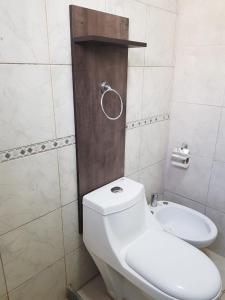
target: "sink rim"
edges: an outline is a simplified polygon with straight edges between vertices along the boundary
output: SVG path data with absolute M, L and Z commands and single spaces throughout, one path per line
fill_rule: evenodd
M 172 202 L 164 200 L 160 201 L 158 201 L 158 206 L 156 207 L 151 207 L 150 205 L 150 210 L 155 213 L 153 215 L 155 219 L 161 226 L 165 231 L 199 248 L 207 247 L 213 243 L 217 237 L 218 231 L 217 227 L 211 219 L 199 212 L 191 208 Z M 204 226 L 208 227 L 209 231 L 207 234 L 203 234 L 202 237 L 195 238 L 195 237 L 191 238 L 188 236 L 183 235 L 177 232 L 172 232 L 167 229 L 166 228 L 166 224 L 162 222 L 159 218 L 160 212 L 164 211 L 172 207 L 181 210 L 188 214 L 191 219 L 193 214 L 195 218 L 196 217 L 199 218 L 199 222 L 203 222 Z M 165 202 L 169 204 L 164 204 Z

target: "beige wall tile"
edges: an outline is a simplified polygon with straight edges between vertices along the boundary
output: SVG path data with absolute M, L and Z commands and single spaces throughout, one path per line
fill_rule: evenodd
M 224 208 L 224 160 L 224 118 L 223 114 L 224 99 L 225 57 L 224 53 L 225 41 L 225 21 L 224 16 L 225 2 L 221 0 L 217 1 L 205 0 L 180 0 L 178 4 L 177 32 L 176 45 L 176 64 L 174 78 L 173 98 L 174 103 L 172 111 L 168 152 L 166 180 L 167 198 L 201 211 L 206 213 L 216 224 L 219 232 L 216 240 L 207 251 L 210 258 L 214 261 L 221 273 L 223 285 L 225 281 L 224 260 L 225 239 L 224 235 L 225 221 Z M 190 167 L 186 170 L 176 168 L 170 164 L 171 152 L 174 147 L 180 146 L 182 142 L 188 142 L 191 152 Z M 223 162 L 213 161 L 215 159 Z
M 76 162 L 75 145 L 72 145 L 67 147 L 63 148 L 58 151 L 59 167 L 60 179 L 61 197 L 61 201 L 62 205 L 68 204 L 69 203 L 77 199 L 77 179 L 76 166 Z
M 136 1 L 130 0 L 123 0 L 125 1 L 117 0 L 106 0 L 106 8 L 107 12 L 114 14 L 123 16 L 129 18 L 129 39 L 144 42 L 146 41 L 146 27 L 147 7 L 141 3 Z M 129 55 L 128 62 L 129 66 L 144 66 L 144 58 L 145 48 L 141 49 L 129 49 Z
M 67 284 L 71 284 L 74 290 L 75 289 L 76 290 L 83 286 L 85 283 L 95 276 L 98 272 L 98 271 L 92 259 L 84 246 L 83 246 L 72 252 L 66 256 L 66 264 L 67 280 Z
M 60 210 L 56 210 L 56 211 L 37 220 L 27 224 L 5 235 L 0 238 L 0 248 L 9 292 L 48 266 L 52 264 L 63 256 L 62 226 L 61 219 L 61 214 Z
M 132 40 L 136 40 L 145 41 L 146 37 L 146 15 L 147 7 L 141 3 L 137 1 L 131 0 L 106 0 L 106 6 L 107 12 L 122 16 L 129 18 L 129 38 Z
M 139 182 L 140 180 L 140 173 L 138 172 L 136 172 L 132 174 L 127 176 L 127 175 L 125 176 L 135 181 Z
M 215 1 L 209 0 L 201 1 L 203 0 L 181 0 L 179 6 L 178 27 L 178 41 L 179 45 L 197 46 L 198 45 L 204 46 L 215 45 L 225 45 L 225 21 L 224 17 L 225 3 L 223 0 L 219 0 Z
M 188 102 L 191 103 L 211 105 L 222 106 L 224 102 L 224 88 L 225 66 L 225 47 L 214 46 L 216 47 L 190 47 L 180 48 L 176 53 L 176 62 L 174 86 L 174 92 L 173 97 L 174 101 Z
M 2 234 L 43 215 L 55 209 L 60 206 L 60 196 L 58 172 L 57 155 L 57 151 L 51 151 L 21 159 L 10 161 L 0 165 L 0 187 L 1 191 L 0 200 L 0 234 Z
M 66 254 L 69 253 L 78 248 L 82 245 L 82 235 L 79 234 L 78 227 L 78 205 L 77 201 L 69 204 L 68 204 L 62 208 L 63 227 L 64 241 L 64 245 Z
M 138 171 L 139 167 L 140 146 L 141 134 L 141 129 L 139 128 L 134 128 L 136 129 L 126 130 L 126 135 L 125 154 L 125 174 L 126 176 Z
M 39 300 L 43 299 L 50 300 L 65 300 L 65 294 L 66 290 L 65 285 L 65 265 L 64 260 L 59 260 L 54 264 L 38 274 L 38 275 L 29 280 L 11 292 L 9 295 L 10 300 Z
M 173 68 L 161 67 L 148 67 L 144 69 L 144 82 L 143 89 L 142 112 L 142 118 L 146 118 L 153 115 L 161 114 L 169 112 L 170 108 L 171 94 L 173 79 Z
M 147 24 L 147 42 L 150 46 L 146 49 L 145 62 L 145 66 L 174 66 L 174 46 L 175 32 L 175 28 L 176 14 L 172 13 L 155 8 L 151 7 L 148 11 Z
M 208 157 L 213 158 L 217 136 L 221 111 L 221 107 L 210 106 L 206 106 L 194 104 L 184 103 L 173 103 L 171 111 L 170 131 L 169 148 L 170 154 L 175 147 L 180 147 L 184 142 L 187 143 L 191 152 L 191 155 L 198 155 L 202 157 Z
M 142 103 L 143 83 L 143 78 L 144 68 L 142 67 L 129 67 L 128 69 L 127 90 L 127 95 L 126 116 L 126 121 L 128 122 L 141 119 L 142 113 L 141 108 L 142 110 Z
M 168 122 L 164 121 L 165 122 L 159 122 L 152 124 L 149 126 L 145 126 L 141 127 L 141 134 L 140 155 L 140 162 L 139 169 L 144 168 L 155 163 L 165 159 L 166 155 L 168 139 Z
M 52 65 L 51 68 L 53 93 L 54 107 L 56 126 L 56 131 L 57 137 L 61 137 L 75 134 L 74 114 L 73 99 L 72 75 L 72 66 L 65 66 L 59 65 L 61 66 Z
M 7 63 L 49 63 L 47 32 L 45 9 L 45 1 L 41 0 L 37 1 L 33 0 L 22 0 L 18 1 L 12 0 L 1 1 L 0 6 L 0 29 L 1 27 L 0 40 L 0 62 Z
M 147 4 L 150 5 L 167 10 L 171 11 L 176 12 L 177 8 L 177 0 L 139 0 L 139 1 Z
M 139 171 L 139 181 L 144 184 L 145 188 L 145 191 L 147 199 L 150 199 L 152 193 L 163 193 L 164 185 L 164 168 L 165 162 L 164 160 L 160 162 L 148 167 L 143 169 L 144 170 Z
M 10 65 L 0 64 L 0 96 L 1 100 L 0 119 L 0 126 L 1 130 L 0 141 L 0 146 L 1 150 L 7 149 L 29 144 L 51 139 L 55 137 L 55 130 L 53 112 L 53 105 L 51 91 L 51 83 L 49 66 L 39 65 L 18 65 L 12 64 Z
M 225 213 L 225 200 L 224 202 L 225 188 L 224 182 L 225 174 L 225 164 L 224 162 L 214 161 L 213 166 L 211 172 L 210 184 L 209 185 L 208 198 L 207 205 L 224 213 Z
M 86 7 L 93 9 L 101 10 L 105 11 L 105 0 L 56 0 L 58 1 L 52 0 L 46 0 L 47 6 L 48 27 L 49 35 L 50 59 L 51 63 L 58 64 L 71 64 L 71 54 L 70 33 L 69 10 L 69 4 L 76 5 Z
M 216 146 L 215 159 L 221 161 L 225 162 L 225 150 L 224 152 L 225 146 L 225 108 L 222 108 L 221 115 L 220 124 L 218 133 Z
M 165 175 L 165 189 L 176 194 L 183 196 L 196 201 L 204 205 L 207 201 L 207 196 L 208 186 L 209 182 L 212 163 L 212 159 L 192 155 L 190 165 L 188 169 L 182 169 L 171 165 L 170 158 L 170 154 L 169 152 L 167 162 L 167 169 Z

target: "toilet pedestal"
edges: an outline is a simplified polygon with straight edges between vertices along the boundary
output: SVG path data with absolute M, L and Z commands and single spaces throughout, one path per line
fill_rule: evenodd
M 113 300 L 154 300 L 153 298 L 145 294 L 139 289 L 122 276 L 116 271 L 94 255 L 90 253 L 98 268 L 104 281 L 108 293 Z

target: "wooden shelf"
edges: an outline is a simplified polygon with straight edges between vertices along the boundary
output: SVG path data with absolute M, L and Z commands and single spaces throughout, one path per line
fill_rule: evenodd
M 130 48 L 147 47 L 147 43 L 140 42 L 127 40 L 122 39 L 110 38 L 102 36 L 89 35 L 87 36 L 83 36 L 74 38 L 74 42 L 79 44 L 96 43 L 102 44 L 105 45 L 112 45 L 121 47 Z

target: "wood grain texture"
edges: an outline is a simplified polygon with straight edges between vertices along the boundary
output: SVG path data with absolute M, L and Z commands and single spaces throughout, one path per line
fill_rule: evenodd
M 86 35 L 103 36 L 118 39 L 128 39 L 128 19 L 97 11 L 70 5 L 71 37 L 73 74 L 76 139 L 77 169 L 78 185 L 79 217 L 79 228 L 82 233 L 82 199 L 84 195 L 114 180 L 124 176 L 125 131 L 126 122 L 126 98 L 127 82 L 128 50 L 127 48 L 110 45 L 105 47 L 100 44 L 85 44 L 85 45 L 74 43 L 74 38 Z M 123 100 L 124 108 L 122 116 L 118 120 L 113 121 L 106 118 L 101 109 L 100 102 L 101 94 L 100 85 L 102 81 L 107 81 L 111 86 L 119 92 Z M 111 93 L 108 92 L 104 102 L 107 113 L 113 116 L 117 115 L 120 110 L 120 101 Z

